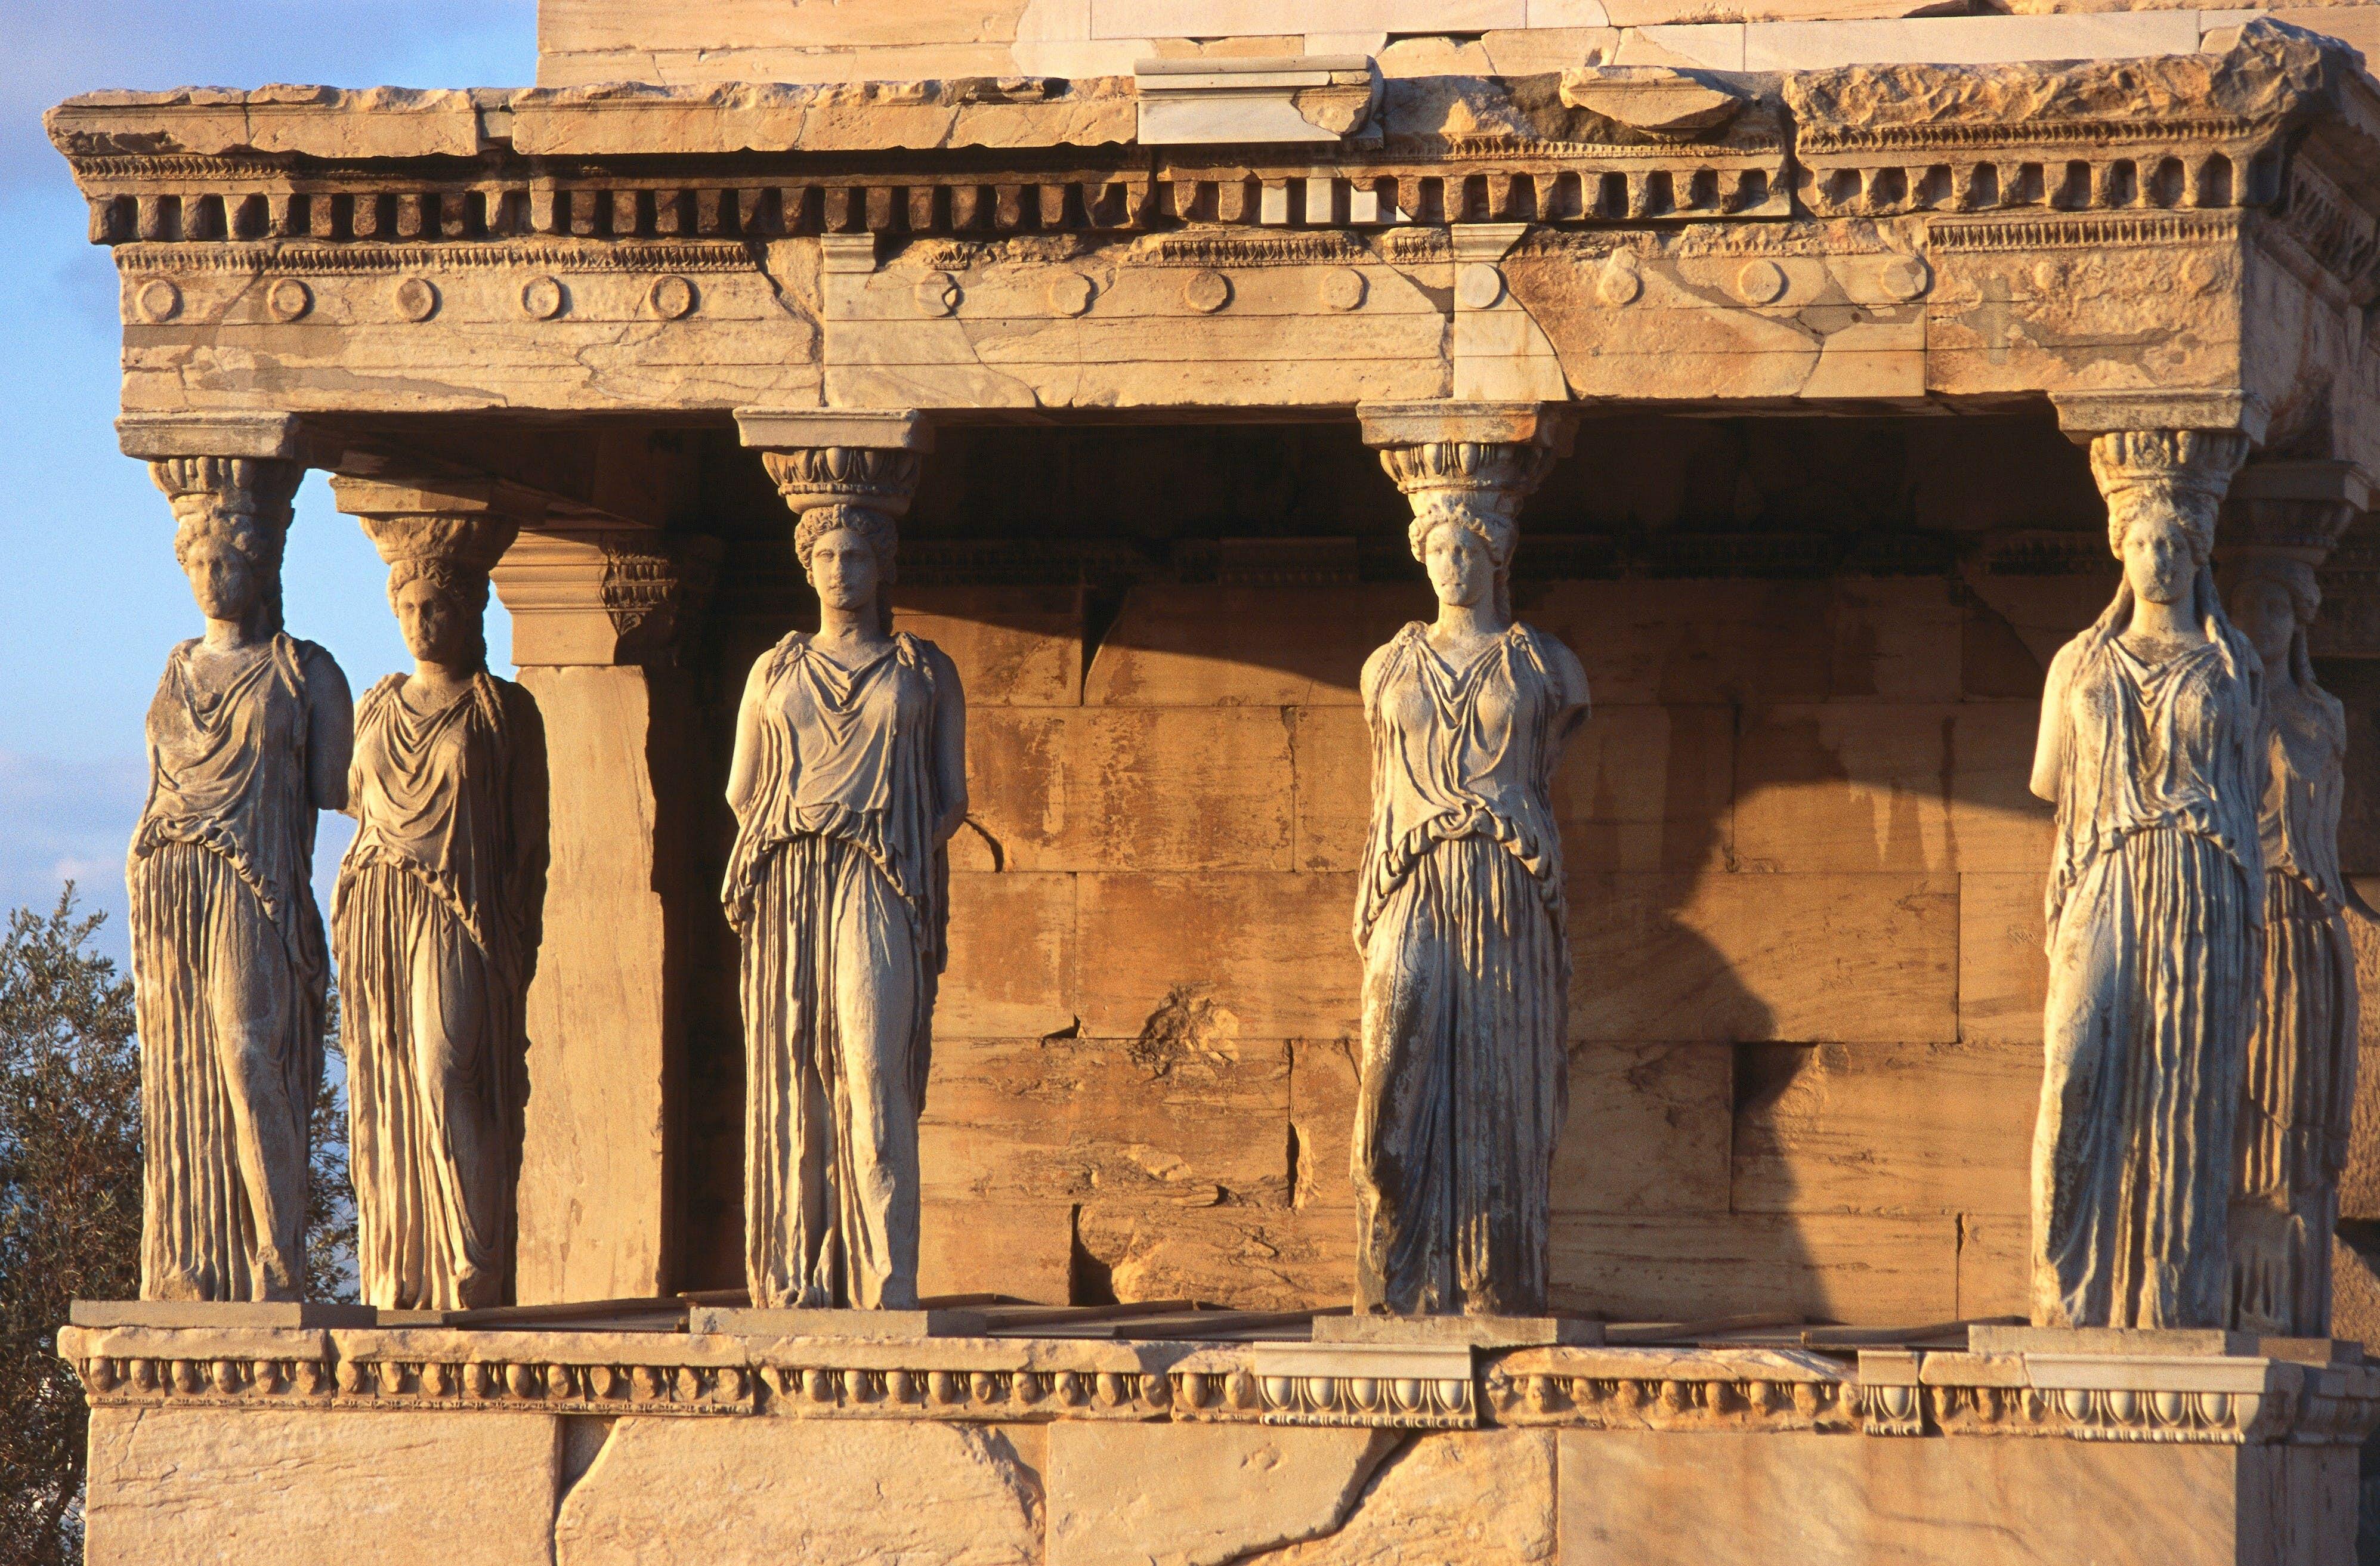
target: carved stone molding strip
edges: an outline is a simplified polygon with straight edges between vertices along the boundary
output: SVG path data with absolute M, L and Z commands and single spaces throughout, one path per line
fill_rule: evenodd
M 441 244 L 393 245 L 234 244 L 202 249 L 150 243 L 127 244 L 115 252 L 119 270 L 128 273 L 302 273 L 320 275 L 366 274 L 514 268 L 566 273 L 745 273 L 759 264 L 751 245 L 739 241 L 615 244 L 508 243 L 477 246 Z
M 2218 212 L 1999 221 L 1938 220 L 1928 225 L 1927 241 L 1934 249 L 1949 251 L 1987 252 L 2233 242 L 2241 231 L 2237 212 Z
M 629 1331 L 406 1329 L 66 1329 L 59 1341 L 95 1406 L 484 1410 L 1017 1423 L 1083 1419 L 1429 1428 L 1494 1426 L 1603 1430 L 1793 1432 L 1924 1438 L 2004 1436 L 2157 1443 L 2357 1445 L 2380 1423 L 2380 1369 L 2358 1363 L 2322 1366 L 2260 1358 L 2075 1354 L 1861 1354 L 1857 1362 L 1796 1349 L 1548 1348 L 1475 1355 L 1466 1349 L 1367 1354 L 1324 1343 L 1125 1343 L 1022 1339 L 843 1340 Z

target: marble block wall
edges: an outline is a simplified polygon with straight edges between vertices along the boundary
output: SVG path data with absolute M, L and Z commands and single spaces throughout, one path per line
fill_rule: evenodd
M 2025 795 L 2035 703 L 1972 689 L 1966 644 L 1998 656 L 1996 615 L 1949 579 L 1554 582 L 1522 612 L 1579 650 L 1598 707 L 1557 783 L 1573 906 L 1572 1112 L 1556 1172 L 1556 1285 L 1563 1305 L 1637 1316 L 1775 1309 L 1920 1321 L 2018 1307 L 2026 1156 L 2038 1074 L 2040 883 L 2048 813 Z M 1347 1164 L 1359 971 L 1348 928 L 1367 809 L 1368 744 L 1354 682 L 1365 652 L 1426 605 L 1415 589 L 1135 586 L 1075 688 L 1076 627 L 1017 628 L 983 588 L 916 592 L 901 623 L 951 647 L 969 682 L 975 823 L 954 879 L 953 947 L 925 1137 L 929 1269 L 940 1281 L 1063 1298 L 1071 1268 L 1130 1298 L 1191 1294 L 1262 1306 L 1338 1303 L 1348 1279 L 1354 1220 Z
M 540 0 L 539 86 L 563 87 L 626 79 L 680 85 L 744 80 L 820 82 L 1038 75 L 1081 77 L 1132 75 L 1135 61 L 1151 57 L 1366 54 L 1389 79 L 1447 75 L 1528 75 L 1594 63 L 1762 71 L 1915 61 L 1970 63 L 2168 55 L 2216 46 L 2247 18 L 2266 11 L 2371 53 L 2380 49 L 2380 6 L 2365 4 L 2220 8 L 2109 0 L 2029 0 L 1946 6 L 1940 0 L 722 0 L 695 7 L 666 0 Z

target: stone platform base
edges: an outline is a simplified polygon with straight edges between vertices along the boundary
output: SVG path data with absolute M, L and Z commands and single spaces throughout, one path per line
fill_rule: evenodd
M 1339 1344 L 1065 1341 L 1044 1339 L 821 1340 L 633 1330 L 68 1328 L 60 1337 L 93 1402 L 87 1528 L 92 1566 L 175 1560 L 572 1566 L 691 1561 L 1068 1566 L 1156 1561 L 1177 1566 L 2024 1566 L 2052 1561 L 2205 1566 L 2343 1566 L 2352 1559 L 2359 1442 L 2380 1417 L 2380 1372 L 2346 1354 L 2328 1366 L 2265 1357 L 1593 1347 L 1439 1351 Z

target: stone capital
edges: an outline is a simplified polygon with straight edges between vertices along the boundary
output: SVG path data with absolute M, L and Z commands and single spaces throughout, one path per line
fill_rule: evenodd
M 829 505 L 853 505 L 896 519 L 906 514 L 921 477 L 923 455 L 932 448 L 932 429 L 923 415 L 914 410 L 820 409 L 795 410 L 743 409 L 736 413 L 742 443 L 759 449 L 769 475 L 796 515 Z
M 195 414 L 127 414 L 115 420 L 120 448 L 125 455 L 152 462 L 183 457 L 263 459 L 295 463 L 301 461 L 301 424 L 297 415 L 283 413 L 199 413 Z
M 1366 445 L 1382 449 L 1447 443 L 1539 445 L 1563 455 L 1567 451 L 1572 424 L 1567 407 L 1533 402 L 1429 401 L 1359 404 L 1356 410 Z
M 617 665 L 665 662 L 698 621 L 708 601 L 720 553 L 719 540 L 701 534 L 668 534 L 644 528 L 542 528 L 523 534 L 504 552 L 492 573 L 495 587 L 514 622 L 514 663 L 523 666 Z
M 526 524 L 534 524 L 544 513 L 544 500 L 488 476 L 408 475 L 398 478 L 338 475 L 330 481 L 339 510 L 356 516 L 387 564 L 415 560 L 485 578 Z
M 2371 477 L 2352 462 L 2317 459 L 2259 460 L 2246 465 L 2231 480 L 2218 524 L 2217 552 L 2221 556 L 2279 555 L 2319 566 L 2356 518 L 2371 507 L 2374 491 Z
M 1382 466 L 1419 516 L 1451 508 L 1493 512 L 1509 523 L 1568 447 L 1572 426 L 1566 410 L 1537 404 L 1432 402 L 1364 405 L 1358 408 L 1365 442 L 1379 450 Z
M 2163 431 L 2236 431 L 2250 446 L 2263 442 L 2270 415 L 2264 399 L 2250 390 L 2220 389 L 2053 392 L 2049 395 L 2062 430 L 2074 443 L 2089 446 L 2098 437 L 2120 432 Z

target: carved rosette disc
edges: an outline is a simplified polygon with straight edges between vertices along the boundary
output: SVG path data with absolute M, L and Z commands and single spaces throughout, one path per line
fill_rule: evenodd
M 409 276 L 399 282 L 395 292 L 396 309 L 405 319 L 418 323 L 428 321 L 437 312 L 441 300 L 437 288 L 427 278 Z
M 135 305 L 141 317 L 150 322 L 158 323 L 169 321 L 180 312 L 183 301 L 180 289 L 172 282 L 162 278 L 150 280 L 140 288 L 135 297 Z
M 535 320 L 552 320 L 561 315 L 567 307 L 567 295 L 560 280 L 551 276 L 540 276 L 532 279 L 523 286 L 521 294 L 522 306 L 526 314 Z
M 307 284 L 296 278 L 285 277 L 274 282 L 266 292 L 266 305 L 273 316 L 285 322 L 293 322 L 307 315 L 313 306 L 313 293 Z
M 1184 285 L 1184 299 L 1192 308 L 1203 313 L 1213 313 L 1221 310 L 1230 302 L 1232 293 L 1232 284 L 1222 273 L 1209 269 L 1202 269 L 1192 273 Z
M 682 319 L 693 312 L 698 303 L 697 290 L 691 281 L 684 276 L 670 274 L 657 279 L 648 292 L 648 303 L 656 316 L 668 322 Z

